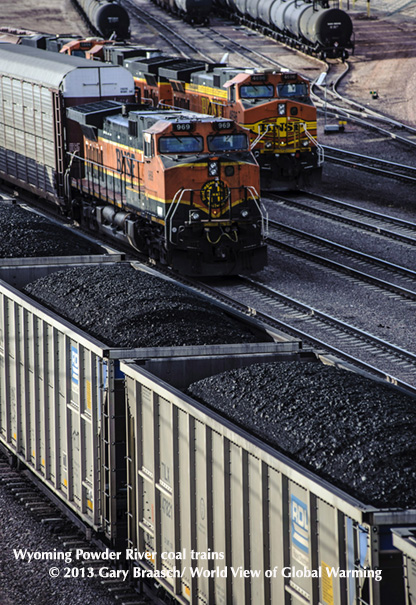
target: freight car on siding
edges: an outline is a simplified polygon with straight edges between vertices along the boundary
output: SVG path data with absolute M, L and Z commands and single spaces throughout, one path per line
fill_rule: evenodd
M 159 104 L 179 107 L 232 119 L 249 130 L 252 150 L 261 168 L 261 189 L 294 189 L 320 181 L 323 167 L 323 154 L 317 140 L 317 111 L 311 100 L 309 81 L 300 75 L 289 71 L 252 70 L 205 63 L 176 57 L 159 56 L 146 59 L 129 58 L 123 63 L 134 77 L 136 88 L 142 100 L 148 100 L 155 105 Z
M 130 37 L 130 19 L 128 14 L 124 7 L 116 0 L 73 0 L 77 6 L 84 15 L 89 23 L 93 28 L 97 32 L 105 38 L 114 38 L 118 40 L 123 40 Z
M 352 21 L 348 13 L 340 9 L 338 0 L 333 1 L 325 0 L 215 0 L 217 5 L 228 15 L 245 24 L 255 28 L 276 39 L 300 50 L 324 58 L 338 58 L 347 59 L 349 55 L 349 49 L 354 50 L 354 38 Z
M 209 22 L 209 17 L 212 11 L 212 0 L 153 0 L 157 5 L 164 9 L 177 15 L 184 20 L 192 25 L 197 24 L 207 25 Z
M 124 376 L 120 372 L 120 359 L 140 359 L 144 366 L 171 379 L 178 388 L 186 387 L 189 381 L 204 377 L 207 371 L 214 373 L 245 364 L 247 355 L 253 355 L 258 361 L 271 359 L 285 351 L 289 358 L 299 350 L 299 341 L 269 330 L 254 320 L 203 299 L 188 289 L 128 263 L 101 264 L 73 259 L 73 268 L 57 259 L 54 266 L 41 264 L 40 258 L 35 266 L 0 266 L 0 444 L 22 461 L 51 491 L 68 505 L 86 524 L 102 534 L 112 546 L 124 551 L 123 530 L 126 520 L 126 485 Z M 82 329 L 38 302 L 41 295 L 52 294 L 54 308 L 65 302 L 68 297 L 53 296 L 54 287 L 63 292 L 62 281 L 69 280 L 68 273 L 72 275 L 69 296 L 75 296 L 76 320 L 83 325 Z M 19 291 L 34 282 L 37 299 Z M 86 289 L 95 303 L 93 308 L 83 302 Z M 211 318 L 200 331 L 200 315 Z M 167 315 L 173 330 L 162 329 Z M 153 317 L 160 328 L 155 341 Z M 87 333 L 91 330 L 102 333 L 99 339 Z M 2 280 L 13 279 L 14 287 Z M 231 341 L 227 337 L 227 331 L 235 336 Z M 95 276 L 89 283 L 84 275 Z M 111 347 L 110 340 L 118 343 Z

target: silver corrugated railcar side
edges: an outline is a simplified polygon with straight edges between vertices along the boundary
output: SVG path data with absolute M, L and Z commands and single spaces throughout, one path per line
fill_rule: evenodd
M 397 528 L 393 529 L 393 545 L 402 553 L 404 568 L 404 582 L 406 598 L 405 605 L 416 605 L 416 527 L 411 527 L 409 528 Z
M 299 604 L 352 605 L 404 605 L 400 556 L 391 545 L 391 526 L 412 524 L 416 518 L 416 510 L 381 510 L 363 503 L 318 477 L 230 422 L 136 365 L 121 363 L 127 382 L 128 533 L 129 555 L 138 568 L 137 577 L 155 579 L 181 603 L 277 605 Z
M 116 434 L 117 405 L 123 414 L 124 393 L 117 386 L 117 360 L 110 360 L 105 346 L 11 287 L 0 281 L 0 443 L 28 466 L 53 493 L 68 504 L 83 521 L 98 531 L 103 530 L 110 539 L 115 540 L 117 528 L 116 494 L 116 443 L 108 436 Z M 102 476 L 104 466 L 110 459 L 113 466 L 107 468 L 107 476 Z
M 278 332 L 275 338 L 282 341 L 193 347 L 110 348 L 3 281 L 0 281 L 0 445 L 26 465 L 57 498 L 65 502 L 84 523 L 105 535 L 112 545 L 122 550 L 124 546 L 126 515 L 125 402 L 124 377 L 119 368 L 120 359 L 137 360 L 157 374 L 181 387 L 186 381 L 199 379 L 207 369 L 214 373 L 245 364 L 248 357 L 270 362 L 282 350 L 287 360 L 295 357 L 300 345 L 298 339 L 286 340 Z M 36 259 L 22 259 L 21 266 L 15 258 L 0 263 L 0 274 L 21 287 L 30 280 L 71 266 L 70 258 L 60 264 L 54 259 L 45 259 L 44 266 Z M 82 257 L 73 257 L 71 265 L 88 264 Z M 115 257 L 105 256 L 100 262 L 112 262 Z M 261 332 L 260 324 L 247 318 L 254 325 Z M 189 356 L 198 356 L 191 362 Z
M 132 101 L 134 93 L 134 82 L 130 73 L 122 67 L 94 62 L 85 59 L 14 44 L 1 44 L 0 49 L 0 176 L 5 180 L 55 202 L 62 201 L 64 194 L 64 176 L 68 163 L 67 152 L 78 150 L 81 146 L 80 132 L 72 125 L 70 129 L 66 129 L 65 107 L 103 99 Z

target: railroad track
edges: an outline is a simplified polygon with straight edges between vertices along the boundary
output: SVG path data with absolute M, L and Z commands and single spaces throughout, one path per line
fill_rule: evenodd
M 312 85 L 312 98 L 320 113 L 341 120 L 347 120 L 365 128 L 374 130 L 388 139 L 394 140 L 411 147 L 416 146 L 416 128 L 398 121 L 378 111 L 340 94 L 337 90 L 337 86 L 350 70 L 350 66 L 348 62 L 343 66 L 331 64 L 326 64 L 326 81 L 318 86 L 316 78 Z
M 241 57 L 245 60 L 249 60 L 255 67 L 264 67 L 265 62 L 279 69 L 286 69 L 283 65 L 265 54 L 242 44 L 217 29 L 218 28 L 208 27 L 209 28 L 197 29 L 201 34 L 209 38 L 222 48 L 231 54 L 233 53 Z M 234 24 L 234 29 L 236 28 Z
M 293 207 L 307 213 L 313 214 L 327 218 L 337 222 L 342 222 L 371 233 L 375 233 L 395 240 L 407 245 L 416 246 L 416 223 L 410 223 L 404 220 L 373 211 L 351 204 L 316 194 L 301 192 L 295 197 L 289 197 L 282 195 L 268 193 L 267 198 L 280 204 Z
M 397 346 L 312 307 L 249 278 L 240 277 L 230 282 L 208 286 L 204 284 L 198 285 L 198 289 L 248 314 L 252 315 L 274 327 L 299 338 L 306 344 L 332 354 L 380 378 L 410 391 L 416 394 L 416 355 Z
M 345 150 L 322 145 L 325 156 L 325 161 L 341 164 L 345 166 L 378 175 L 387 178 L 391 178 L 412 184 L 416 184 L 416 168 L 411 166 L 403 165 L 378 158 L 371 157 Z
M 106 552 L 106 546 L 95 538 L 90 540 L 86 537 L 92 532 L 65 506 L 65 503 L 55 496 L 29 471 L 24 469 L 18 470 L 9 464 L 10 452 L 5 455 L 0 450 L 0 486 L 11 495 L 21 509 L 21 514 L 29 517 L 49 532 L 53 541 L 58 544 L 53 548 L 57 555 L 56 559 L 49 562 L 45 559 L 45 575 L 52 567 L 56 572 L 55 578 L 59 575 L 66 577 L 82 578 L 84 582 L 99 582 L 108 595 L 121 605 L 143 605 L 150 604 L 150 600 L 136 592 L 132 582 L 100 577 L 99 568 L 107 568 L 116 572 L 117 566 L 112 563 L 111 559 L 103 561 L 89 558 L 88 553 Z M 85 552 L 87 557 L 76 560 L 76 550 Z M 58 558 L 65 553 L 66 558 Z M 154 603 L 160 602 L 155 599 Z
M 355 280 L 363 281 L 383 290 L 391 292 L 403 299 L 416 302 L 416 272 L 412 270 L 363 253 L 319 237 L 269 219 L 269 232 L 268 243 L 274 247 L 302 257 L 311 262 L 317 263 L 337 272 L 348 276 Z M 372 271 L 371 275 L 363 272 L 363 268 Z M 345 258 L 349 263 L 353 262 L 354 266 L 344 264 Z M 396 283 L 392 283 L 391 279 L 396 280 Z M 334 256 L 338 259 L 334 261 Z
M 199 56 L 205 60 L 211 62 L 215 60 L 200 47 L 198 47 L 190 42 L 188 37 L 185 37 L 178 33 L 172 26 L 168 24 L 166 16 L 161 17 L 161 11 L 153 8 L 150 2 L 147 11 L 131 0 L 124 0 L 124 4 L 129 11 L 129 14 L 146 26 L 150 28 L 156 35 L 162 39 L 172 48 L 182 56 L 188 58 Z M 179 22 L 179 25 L 184 25 Z

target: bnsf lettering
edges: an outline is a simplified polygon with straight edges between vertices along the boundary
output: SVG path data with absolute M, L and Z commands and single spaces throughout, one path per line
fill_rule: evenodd
M 300 127 L 300 123 L 291 123 L 283 122 L 285 123 L 273 124 L 269 124 L 261 123 L 257 126 L 259 126 L 259 133 L 265 132 L 268 126 L 268 133 L 276 133 L 277 131 L 281 132 L 294 132 L 299 131 Z
M 201 100 L 201 107 L 202 113 L 205 113 L 209 115 L 217 116 L 222 117 L 223 113 L 223 109 L 221 104 L 217 103 L 212 103 L 207 97 L 203 97 Z
M 134 170 L 135 156 L 133 153 L 125 152 L 119 149 L 116 149 L 117 165 L 117 170 L 120 172 L 124 172 L 127 176 L 134 177 Z

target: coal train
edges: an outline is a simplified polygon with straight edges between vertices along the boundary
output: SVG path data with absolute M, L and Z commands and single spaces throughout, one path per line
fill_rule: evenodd
M 128 14 L 124 7 L 116 0 L 72 0 L 84 16 L 93 29 L 106 38 L 112 38 L 120 40 L 126 39 L 130 37 L 130 19 Z
M 297 73 L 288 71 L 262 70 L 228 67 L 224 64 L 211 64 L 175 57 L 160 56 L 156 57 L 126 59 L 124 65 L 133 75 L 139 98 L 155 105 L 172 106 L 232 119 L 248 130 L 252 149 L 261 169 L 261 189 L 294 189 L 320 182 L 323 164 L 323 154 L 317 140 L 317 111 L 311 100 L 309 81 Z
M 11 44 L 1 44 L 0 49 L 0 177 L 58 204 L 63 211 L 89 226 L 124 240 L 153 259 L 187 275 L 223 275 L 256 271 L 264 267 L 267 258 L 265 240 L 267 221 L 259 196 L 260 176 L 258 164 L 249 149 L 249 140 L 245 130 L 230 120 L 181 111 L 164 110 L 134 105 L 134 83 L 131 74 L 123 67 Z
M 89 530 L 98 533 L 119 555 L 117 563 L 129 565 L 130 576 L 139 586 L 157 585 L 158 595 L 185 605 L 296 605 L 302 604 L 403 605 L 411 603 L 412 578 L 404 577 L 401 547 L 393 548 L 392 532 L 416 527 L 414 460 L 409 463 L 414 446 L 414 397 L 407 397 L 405 419 L 394 427 L 413 435 L 387 452 L 367 445 L 369 407 L 382 387 L 368 378 L 366 390 L 354 383 L 354 372 L 332 368 L 320 369 L 324 381 L 330 372 L 344 375 L 329 387 L 331 399 L 323 399 L 317 382 L 309 389 L 310 369 L 332 361 L 300 347 L 300 343 L 272 331 L 275 342 L 264 341 L 265 326 L 246 318 L 259 337 L 252 343 L 191 345 L 189 339 L 198 330 L 189 329 L 189 314 L 179 322 L 188 336 L 177 345 L 168 341 L 154 345 L 155 320 L 146 316 L 136 318 L 141 336 L 144 330 L 141 321 L 148 326 L 148 345 L 130 349 L 111 345 L 57 314 L 56 284 L 61 295 L 66 274 L 70 272 L 71 305 L 90 327 L 106 324 L 110 304 L 119 309 L 134 300 L 164 300 L 161 287 L 144 281 L 143 271 L 117 262 L 110 273 L 118 279 L 115 287 L 104 265 L 86 266 L 41 266 L 37 258 L 30 264 L 0 267 L 0 278 L 7 274 L 15 286 L 0 280 L 0 446 L 33 473 L 47 492 L 66 505 Z M 302 451 L 304 398 L 313 399 L 319 414 L 309 426 L 319 425 L 321 438 L 307 442 L 331 467 L 333 453 L 344 451 L 344 470 L 360 487 L 366 482 L 362 466 L 381 454 L 384 464 L 375 467 L 374 484 L 393 458 L 400 463 L 400 452 L 407 451 L 402 470 L 390 478 L 397 490 L 397 478 L 408 482 L 390 507 L 354 495 L 291 459 L 275 446 L 243 427 L 261 416 L 264 427 L 272 413 L 275 429 L 293 446 L 291 451 Z M 353 437 L 339 426 L 338 404 L 348 408 L 358 396 L 362 413 Z M 239 415 L 241 395 L 248 397 L 248 405 L 254 405 L 244 377 L 247 371 L 260 382 L 268 365 L 268 378 L 256 393 L 256 414 Z M 389 405 L 378 403 L 383 432 L 391 431 L 389 411 L 402 408 L 404 394 L 390 385 Z M 205 405 L 195 394 L 203 383 L 209 382 L 216 406 Z M 295 431 L 280 422 L 279 405 L 299 421 Z M 95 292 L 94 319 L 82 307 L 86 295 Z M 173 302 L 180 296 L 171 281 L 161 278 Z M 72 279 L 86 271 L 91 278 L 74 288 Z M 355 453 L 356 439 L 367 454 L 361 458 Z M 128 332 L 130 326 L 121 315 L 118 325 Z M 40 303 L 41 291 L 47 292 L 51 303 Z M 185 289 L 180 297 L 189 306 L 190 292 Z M 216 317 L 225 310 L 214 307 L 211 314 Z M 171 321 L 176 305 L 166 309 Z M 328 427 L 318 419 L 332 418 Z M 83 556 L 71 563 L 78 568 Z M 234 408 L 234 415 L 220 411 Z M 277 390 L 276 374 L 282 378 Z M 222 322 L 212 322 L 212 329 Z

